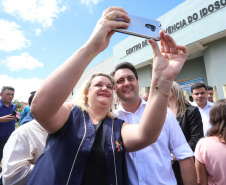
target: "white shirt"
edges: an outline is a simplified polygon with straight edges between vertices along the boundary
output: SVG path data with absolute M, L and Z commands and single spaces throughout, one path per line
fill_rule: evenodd
M 26 185 L 30 175 L 33 169 L 34 165 L 44 149 L 47 137 L 47 133 L 36 120 L 32 120 L 32 121 L 25 124 L 18 128 L 12 133 L 5 146 L 3 152 L 2 176 L 4 185 Z
M 175 117 L 170 109 L 167 109 L 167 114 L 165 122 L 163 128 L 157 142 L 141 150 L 136 152 L 126 153 L 127 167 L 128 168 L 129 184 L 136 185 L 156 185 L 160 184 L 171 185 L 175 185 L 177 184 L 172 167 L 171 162 L 171 152 L 177 160 L 181 160 L 193 156 L 193 153 L 189 145 L 188 145 L 180 127 Z M 121 119 L 131 124 L 139 124 L 145 108 L 146 102 L 141 98 L 142 102 L 136 113 L 126 112 L 120 104 L 119 108 L 117 110 L 117 116 Z
M 214 104 L 208 101 L 207 102 L 206 106 L 203 109 L 197 105 L 195 101 L 189 103 L 191 103 L 191 105 L 198 107 L 199 110 L 201 115 L 203 124 L 203 128 L 204 136 L 208 135 L 207 134 L 207 131 L 212 127 L 210 123 L 209 122 L 209 113 L 211 109 Z

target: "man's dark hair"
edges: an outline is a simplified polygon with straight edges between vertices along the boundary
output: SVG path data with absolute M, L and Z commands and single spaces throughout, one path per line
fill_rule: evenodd
M 37 93 L 35 92 L 37 91 L 34 91 L 30 92 L 30 95 Z
M 15 89 L 11 86 L 3 86 L 1 90 L 2 95 L 5 90 L 10 90 L 15 91 Z
M 33 92 L 30 96 L 28 100 L 29 105 L 31 105 L 32 102 L 35 95 L 36 91 L 33 91 Z
M 210 86 L 207 86 L 207 90 L 212 90 L 214 89 Z
M 137 80 L 138 80 L 138 77 L 137 72 L 133 64 L 132 64 L 128 62 L 125 62 L 121 63 L 116 66 L 114 71 L 110 73 L 112 74 L 110 74 L 113 78 L 114 76 L 116 71 L 120 69 L 130 69 L 134 74 Z
M 205 84 L 197 82 L 198 83 L 194 83 L 191 87 L 191 92 L 192 94 L 194 89 L 205 88 L 206 92 L 207 90 L 207 88 Z

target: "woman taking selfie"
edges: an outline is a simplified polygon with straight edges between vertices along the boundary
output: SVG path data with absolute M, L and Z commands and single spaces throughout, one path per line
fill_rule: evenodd
M 177 46 L 174 40 L 167 34 L 162 31 L 160 32 L 161 42 L 161 53 L 156 42 L 152 40 L 149 40 L 154 53 L 152 84 L 149 99 L 143 116 L 138 125 L 131 125 L 114 117 L 109 110 L 113 100 L 113 81 L 108 75 L 102 74 L 96 74 L 92 76 L 86 84 L 81 94 L 81 97 L 77 96 L 78 101 L 75 107 L 68 103 L 64 103 L 92 59 L 107 47 L 111 37 L 114 33 L 111 29 L 120 28 L 128 28 L 130 19 L 125 10 L 119 7 L 112 7 L 104 11 L 91 36 L 87 42 L 47 79 L 37 93 L 31 105 L 31 111 L 37 121 L 47 130 L 50 135 L 50 139 L 43 153 L 37 162 L 29 180 L 28 184 L 46 184 L 50 185 L 61 184 L 90 184 L 94 185 L 111 184 L 126 184 L 126 173 L 124 157 L 126 152 L 139 150 L 147 146 L 156 141 L 161 131 L 166 115 L 168 101 L 168 97 L 163 93 L 169 93 L 173 80 L 180 71 L 187 57 L 187 49 L 183 46 Z M 115 18 L 123 18 L 125 22 L 119 21 L 115 21 Z
M 210 122 L 212 126 L 207 133 L 207 137 L 200 140 L 197 145 L 195 151 L 195 162 L 197 177 L 198 184 L 203 185 L 211 184 L 222 185 L 226 184 L 226 100 L 222 99 L 215 103 L 210 112 Z
M 175 82 L 173 82 L 169 98 L 169 106 L 172 111 L 176 117 L 177 120 L 182 130 L 189 145 L 194 152 L 197 143 L 199 139 L 203 137 L 203 127 L 201 115 L 198 108 L 191 105 L 190 104 L 185 98 L 182 88 Z M 183 183 L 180 171 L 180 167 L 179 162 L 175 160 L 172 165 L 174 172 L 178 185 L 183 185 Z

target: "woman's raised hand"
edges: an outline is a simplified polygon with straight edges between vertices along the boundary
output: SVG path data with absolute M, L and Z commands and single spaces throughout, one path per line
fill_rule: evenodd
M 112 29 L 119 28 L 127 28 L 129 25 L 130 18 L 128 17 L 127 13 L 123 8 L 119 7 L 111 7 L 109 8 L 103 12 L 102 16 L 97 23 L 95 29 L 94 29 L 92 34 L 87 42 L 85 46 L 88 46 L 96 55 L 105 49 L 106 49 L 110 41 L 111 36 L 114 34 L 114 30 L 113 32 Z M 118 21 L 114 20 L 117 18 L 121 18 L 125 21 Z
M 162 30 L 160 32 L 161 41 L 160 42 L 160 51 L 157 43 L 153 40 L 149 40 L 150 45 L 151 44 L 153 51 L 154 55 L 153 60 L 153 74 L 158 78 L 162 78 L 165 80 L 170 81 L 172 82 L 179 73 L 181 70 L 184 64 L 188 54 L 188 50 L 185 46 L 177 45 L 173 38 Z

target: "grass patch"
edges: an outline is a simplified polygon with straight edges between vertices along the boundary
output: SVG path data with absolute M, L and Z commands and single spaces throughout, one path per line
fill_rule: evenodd
M 19 122 L 16 122 L 15 124 L 15 128 L 16 130 L 19 126 Z

